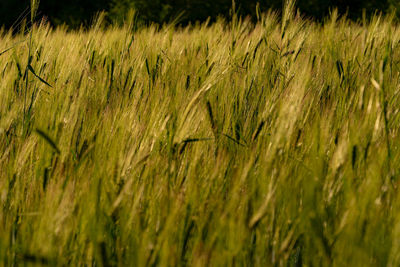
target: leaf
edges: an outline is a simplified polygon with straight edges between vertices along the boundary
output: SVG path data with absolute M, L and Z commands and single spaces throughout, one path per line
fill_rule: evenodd
M 46 81 L 36 74 L 34 70 L 30 64 L 27 67 L 30 72 L 43 83 L 52 88 L 53 86 L 51 85 Z
M 28 39 L 26 38 L 22 40 L 15 43 L 15 44 L 8 48 L 0 52 L 0 56 L 1 56 L 15 47 L 19 44 L 26 41 Z
M 343 63 L 339 60 L 337 60 L 336 63 L 337 72 L 338 72 L 340 78 L 342 78 L 344 73 Z
M 7 49 L 1 52 L 0 51 L 0 56 L 4 54 L 13 48 L 14 47 L 11 47 Z
M 187 138 L 189 139 L 185 139 L 181 144 L 182 144 L 181 150 L 180 148 L 179 154 L 182 154 L 186 148 L 189 143 L 199 142 L 204 141 L 209 141 L 214 139 L 212 138 Z
M 245 147 L 246 145 L 241 143 L 241 142 L 230 136 L 226 134 L 222 133 L 222 137 L 223 136 L 227 138 L 232 141 L 238 145 Z
M 255 131 L 252 137 L 252 141 L 255 141 L 258 137 L 261 132 L 261 131 L 263 128 L 265 124 L 264 120 L 263 122 L 262 120 L 258 127 L 256 131 L 256 133 Z
M 62 153 L 61 152 L 53 140 L 43 131 L 39 129 L 35 129 L 35 132 L 47 142 L 57 153 L 58 154 Z

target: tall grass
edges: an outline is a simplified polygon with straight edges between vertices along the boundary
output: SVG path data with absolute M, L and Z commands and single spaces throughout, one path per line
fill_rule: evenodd
M 232 25 L 221 21 L 210 26 L 202 25 L 180 28 L 151 26 L 136 31 L 131 23 L 121 27 L 104 28 L 99 20 L 89 31 L 67 31 L 63 28 L 54 29 L 44 23 L 33 26 L 29 43 L 16 46 L 0 56 L 0 261 L 5 266 L 28 264 L 52 265 L 139 266 L 209 266 L 239 265 L 250 266 L 398 266 L 400 262 L 399 136 L 400 27 L 388 17 L 377 17 L 358 25 L 334 14 L 322 26 L 295 16 L 292 10 L 287 10 L 282 21 L 274 13 L 264 14 L 257 25 L 238 18 Z M 3 32 L 0 38 L 0 51 L 5 50 L 26 36 Z

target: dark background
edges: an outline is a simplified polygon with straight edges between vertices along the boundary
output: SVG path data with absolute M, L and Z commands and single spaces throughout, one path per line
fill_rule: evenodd
M 44 16 L 54 25 L 66 24 L 73 28 L 83 25 L 90 25 L 92 19 L 95 14 L 102 10 L 107 11 L 107 20 L 110 22 L 118 22 L 122 21 L 128 10 L 133 8 L 137 10 L 138 19 L 143 22 L 154 22 L 161 23 L 171 21 L 180 14 L 179 23 L 184 24 L 197 21 L 203 21 L 210 17 L 213 21 L 219 14 L 229 19 L 232 6 L 232 0 L 95 0 L 41 0 L 39 8 L 39 19 Z M 400 5 L 398 0 L 298 0 L 296 6 L 305 16 L 320 20 L 328 15 L 330 10 L 336 6 L 341 14 L 345 14 L 352 19 L 357 21 L 362 15 L 364 9 L 367 15 L 371 15 L 377 10 L 384 12 L 388 12 L 391 10 L 397 10 Z M 29 8 L 30 0 L 0 0 L 0 24 L 8 28 L 12 26 L 18 19 L 21 14 Z M 271 8 L 279 11 L 282 7 L 282 0 L 236 0 L 236 4 L 237 12 L 241 15 L 249 15 L 255 17 L 257 1 L 259 2 L 261 11 L 265 11 Z

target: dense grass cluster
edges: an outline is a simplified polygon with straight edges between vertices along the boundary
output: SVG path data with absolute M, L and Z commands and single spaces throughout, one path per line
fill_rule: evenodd
M 217 22 L 211 26 L 201 25 L 178 29 L 171 26 L 153 27 L 136 30 L 129 23 L 121 28 L 102 28 L 99 22 L 91 30 L 70 32 L 43 24 L 33 28 L 31 36 L 0 33 L 0 51 L 13 47 L 0 55 L 0 265 L 31 263 L 47 265 L 140 266 L 254 266 L 400 266 L 400 207 L 399 182 L 400 132 L 400 27 L 387 18 L 376 17 L 361 25 L 338 19 L 335 14 L 321 26 L 292 15 L 289 9 L 280 20 L 273 14 L 265 14 L 256 26 L 245 20 L 234 19 L 232 23 Z

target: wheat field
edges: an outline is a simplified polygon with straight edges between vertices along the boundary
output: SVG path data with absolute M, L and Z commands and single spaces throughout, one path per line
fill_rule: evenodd
M 216 23 L 177 27 L 171 25 L 136 28 L 133 22 L 120 27 L 103 25 L 100 17 L 89 30 L 69 31 L 65 27 L 53 28 L 45 23 L 37 24 L 26 33 L 13 34 L 3 29 L 0 35 L 0 106 L 0 266 L 336 266 L 400 266 L 400 197 L 399 193 L 400 97 L 400 26 L 390 17 L 378 16 L 356 23 L 338 17 L 335 11 L 322 25 L 300 17 L 288 7 L 281 18 L 272 12 L 261 15 L 257 24 L 236 17 L 229 23 L 219 19 Z

